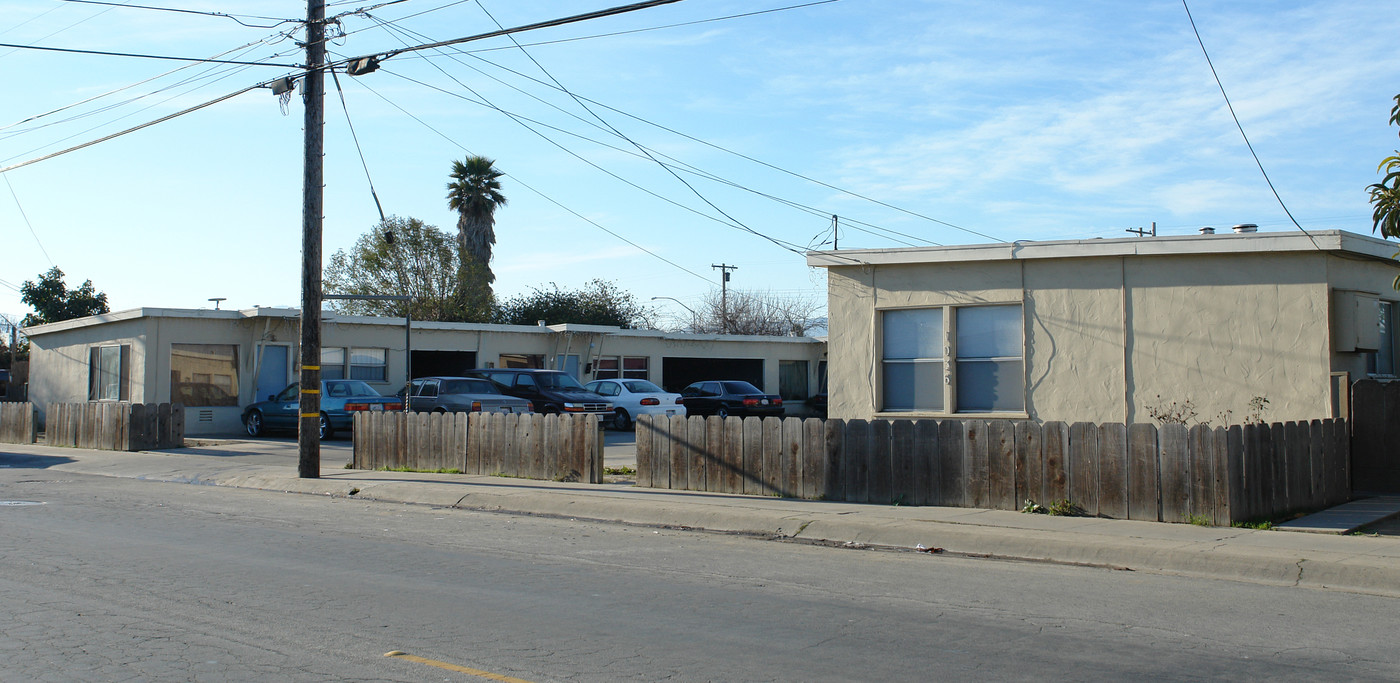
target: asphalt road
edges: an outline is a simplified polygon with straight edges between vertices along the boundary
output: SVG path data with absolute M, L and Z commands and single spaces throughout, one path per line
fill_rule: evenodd
M 971 679 L 1156 679 L 1395 680 L 1400 674 L 1394 634 L 1400 630 L 1400 600 L 1088 568 L 803 545 L 733 536 L 49 472 L 36 460 L 8 459 L 0 472 L 0 524 L 0 681 L 471 681 L 486 673 L 531 681 L 818 681 Z M 383 657 L 389 651 L 402 651 L 422 660 Z

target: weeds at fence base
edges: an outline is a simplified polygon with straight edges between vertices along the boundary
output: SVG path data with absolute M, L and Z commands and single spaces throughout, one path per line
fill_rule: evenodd
M 421 469 L 404 466 L 396 467 L 381 467 L 377 471 L 403 472 L 410 473 L 454 474 L 463 474 L 462 470 L 454 468 Z
M 1083 509 L 1066 499 L 1057 500 L 1045 505 L 1038 504 L 1028 498 L 1020 512 L 1030 514 L 1046 514 L 1052 516 L 1083 516 L 1085 513 Z

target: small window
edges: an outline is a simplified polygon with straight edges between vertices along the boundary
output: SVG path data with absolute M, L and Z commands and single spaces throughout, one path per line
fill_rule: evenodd
M 89 356 L 89 400 L 104 401 L 114 401 L 129 400 L 128 373 L 129 345 L 115 345 L 91 348 Z
M 351 348 L 350 353 L 349 378 L 372 382 L 387 382 L 387 349 L 359 348 Z
M 779 396 L 786 401 L 796 401 L 805 400 L 809 394 L 808 361 L 804 360 L 779 360 Z
M 649 379 L 649 357 L 642 356 L 640 357 L 624 357 L 622 360 L 623 365 L 622 378 L 631 379 L 645 380 Z
M 346 356 L 344 348 L 323 348 L 321 352 L 321 377 L 325 380 L 337 380 L 346 378 Z
M 943 312 L 941 308 L 893 310 L 883 313 L 883 409 L 887 411 L 943 410 L 944 338 Z
M 620 368 L 620 357 L 612 356 L 610 357 L 598 357 L 594 362 L 594 370 L 593 374 L 595 379 L 615 379 L 620 377 L 619 366 Z
M 958 411 L 995 412 L 1020 411 L 1024 406 L 1024 378 L 1022 356 L 1023 341 L 1021 305 L 957 308 L 956 399 Z
M 423 397 L 436 397 L 438 394 L 439 386 L 437 381 L 429 381 L 423 383 L 419 395 Z

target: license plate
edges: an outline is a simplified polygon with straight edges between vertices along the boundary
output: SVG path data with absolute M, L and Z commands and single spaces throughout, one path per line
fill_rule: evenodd
M 371 404 L 369 408 L 373 412 L 383 412 L 384 408 L 383 404 Z
M 512 409 L 510 406 L 506 406 L 501 408 L 501 412 L 506 413 L 512 413 Z
M 665 415 L 672 416 L 677 414 L 676 410 L 669 409 L 665 411 Z

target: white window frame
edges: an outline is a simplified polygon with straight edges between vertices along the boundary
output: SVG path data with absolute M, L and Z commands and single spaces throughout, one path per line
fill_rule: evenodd
M 1003 416 L 1025 416 L 1028 400 L 1025 376 L 1026 368 L 1026 332 L 1024 303 L 1019 301 L 967 305 L 940 305 L 916 307 L 877 309 L 875 352 L 881 370 L 876 373 L 878 385 L 875 394 L 878 413 L 903 414 L 956 415 L 981 414 Z M 957 341 L 957 311 L 965 309 L 990 306 L 1017 307 L 1021 334 L 1018 356 L 984 356 L 971 357 L 959 353 Z M 1020 401 L 1017 407 L 1000 410 L 964 409 L 958 404 L 958 364 L 979 363 L 1006 363 L 1019 362 L 1020 378 Z M 942 318 L 941 356 L 924 358 L 885 358 L 884 317 L 889 311 L 940 310 Z M 899 364 L 916 365 L 920 363 L 941 363 L 942 408 L 888 408 L 885 403 L 885 373 L 889 366 Z

